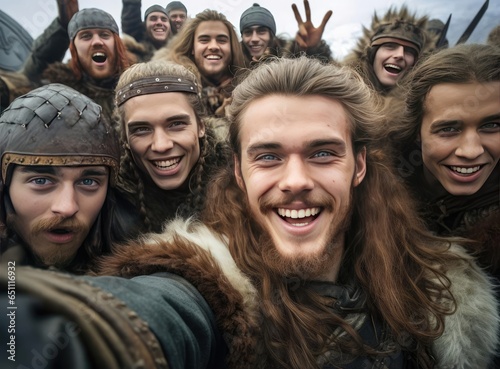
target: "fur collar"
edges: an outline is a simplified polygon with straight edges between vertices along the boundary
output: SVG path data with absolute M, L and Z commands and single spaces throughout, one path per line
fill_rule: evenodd
M 228 346 L 229 352 L 227 362 L 229 368 L 247 368 L 257 359 L 257 336 L 258 326 L 256 289 L 237 267 L 222 238 L 214 234 L 206 227 L 197 223 L 177 219 L 167 224 L 162 234 L 149 234 L 116 249 L 114 255 L 101 259 L 98 275 L 115 275 L 127 277 L 166 271 L 182 276 L 196 287 L 213 310 L 218 325 Z
M 235 368 L 252 367 L 252 363 L 262 351 L 257 341 L 258 333 L 258 295 L 252 283 L 241 273 L 228 250 L 225 239 L 215 234 L 202 224 L 178 219 L 166 224 L 162 234 L 149 234 L 118 249 L 114 255 L 102 259 L 99 274 L 130 277 L 142 274 L 150 274 L 161 271 L 168 271 L 182 276 L 195 286 L 205 298 L 213 310 L 219 327 L 223 333 L 229 348 L 228 367 Z M 497 303 L 493 294 L 493 284 L 470 256 L 459 246 L 453 245 L 449 251 L 461 257 L 449 265 L 447 275 L 451 282 L 451 292 L 454 296 L 457 306 L 455 313 L 446 317 L 444 334 L 431 344 L 439 369 L 463 368 L 474 369 L 487 367 L 498 343 L 499 316 Z
M 498 305 L 493 292 L 494 288 L 492 282 L 484 272 L 477 265 L 473 258 L 469 255 L 459 246 L 453 245 L 450 251 L 462 258 L 450 265 L 447 275 L 451 282 L 451 292 L 455 299 L 457 307 L 455 313 L 445 318 L 445 329 L 443 335 L 433 343 L 433 349 L 437 362 L 437 368 L 441 369 L 464 368 L 474 369 L 487 368 L 490 361 L 495 354 L 498 344 L 499 318 Z

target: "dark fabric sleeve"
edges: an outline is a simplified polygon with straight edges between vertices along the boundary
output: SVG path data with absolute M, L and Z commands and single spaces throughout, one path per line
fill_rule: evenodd
M 183 279 L 169 273 L 141 276 L 130 279 L 115 277 L 80 277 L 32 268 L 20 267 L 16 269 L 16 325 L 15 340 L 16 362 L 9 360 L 2 354 L 2 368 L 16 367 L 75 368 L 79 369 L 96 368 L 119 369 L 140 367 L 166 369 L 223 368 L 226 348 L 215 326 L 213 313 L 196 289 Z M 4 307 L 8 306 L 7 281 L 2 271 L 0 302 Z M 0 314 L 0 323 L 3 328 L 9 326 L 9 317 L 5 314 Z M 3 342 L 9 342 L 7 329 L 2 329 L 1 336 Z
M 49 64 L 62 61 L 68 49 L 70 40 L 66 28 L 61 25 L 58 18 L 56 18 L 33 43 L 31 53 L 26 60 L 21 72 L 25 74 L 29 80 L 39 83 L 43 72 Z
M 141 12 L 141 0 L 122 0 L 122 4 L 121 23 L 122 32 L 131 36 L 137 41 L 140 42 L 144 39 L 145 34 L 144 25 L 142 21 Z
M 140 318 L 146 321 L 150 329 L 158 339 L 164 351 L 169 367 L 173 369 L 192 368 L 222 368 L 225 351 L 225 346 L 217 330 L 214 316 L 210 308 L 199 292 L 188 282 L 183 278 L 173 274 L 164 272 L 158 274 L 135 277 L 129 280 L 115 277 L 84 277 L 91 283 L 109 292 L 122 301 L 126 303 L 128 307 L 139 314 Z

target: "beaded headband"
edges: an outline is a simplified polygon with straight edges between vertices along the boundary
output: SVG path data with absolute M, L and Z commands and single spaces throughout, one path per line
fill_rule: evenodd
M 198 88 L 198 84 L 187 79 L 184 79 L 180 77 L 168 76 L 161 76 L 157 77 L 148 77 L 137 80 L 117 91 L 116 100 L 116 105 L 119 106 L 126 102 L 129 99 L 141 95 L 171 92 L 185 92 L 197 94 L 199 93 Z

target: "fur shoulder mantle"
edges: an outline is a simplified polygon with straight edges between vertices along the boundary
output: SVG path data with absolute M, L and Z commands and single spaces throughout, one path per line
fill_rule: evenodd
M 495 297 L 493 284 L 485 272 L 481 270 L 471 256 L 466 253 L 459 245 L 452 245 L 450 251 L 463 259 L 455 261 L 448 269 L 447 276 L 451 282 L 451 292 L 455 299 L 457 307 L 455 313 L 445 318 L 445 329 L 443 335 L 434 342 L 433 348 L 437 361 L 437 368 L 441 369 L 462 368 L 468 368 L 473 369 L 486 368 L 495 354 L 498 345 L 499 321 L 498 303 Z
M 256 355 L 258 323 L 256 291 L 249 279 L 242 274 L 229 252 L 224 239 L 210 231 L 206 226 L 196 222 L 177 219 L 166 224 L 162 234 L 147 234 L 125 245 L 118 246 L 113 255 L 100 259 L 97 275 L 113 275 L 129 277 L 166 271 L 182 276 L 197 288 L 213 310 L 219 328 L 223 334 L 229 349 L 228 367 L 241 368 L 256 360 Z

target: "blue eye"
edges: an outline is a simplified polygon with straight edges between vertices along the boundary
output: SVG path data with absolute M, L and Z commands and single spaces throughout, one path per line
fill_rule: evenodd
M 260 156 L 256 159 L 258 160 L 269 161 L 275 160 L 278 158 L 274 155 L 270 154 L 265 154 Z
M 97 181 L 96 181 L 92 179 L 82 179 L 82 181 L 81 181 L 83 185 L 89 186 L 97 184 Z
M 329 152 L 325 151 L 321 151 L 313 155 L 316 157 L 327 157 L 333 155 Z
M 48 179 L 46 178 L 36 178 L 31 181 L 32 182 L 37 185 L 44 185 L 48 183 Z

